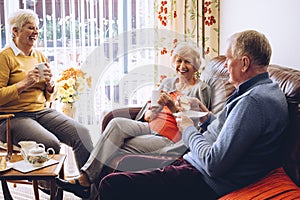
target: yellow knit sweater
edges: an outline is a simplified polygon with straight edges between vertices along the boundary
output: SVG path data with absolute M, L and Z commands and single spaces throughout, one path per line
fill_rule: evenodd
M 46 107 L 46 101 L 50 99 L 50 93 L 46 92 L 45 84 L 44 80 L 39 82 L 33 86 L 25 90 L 20 94 L 18 94 L 16 84 L 17 83 L 25 78 L 28 72 L 33 69 L 35 64 L 42 62 L 47 62 L 47 58 L 40 52 L 36 50 L 29 56 L 27 56 L 20 54 L 16 56 L 13 51 L 11 47 L 7 47 L 0 51 L 0 112 L 12 113 L 19 112 L 32 112 L 41 110 Z

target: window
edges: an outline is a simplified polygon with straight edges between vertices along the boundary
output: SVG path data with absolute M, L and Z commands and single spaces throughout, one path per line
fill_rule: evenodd
M 127 105 L 140 104 L 144 103 L 148 94 L 147 92 L 154 88 L 158 78 L 157 70 L 158 66 L 154 62 L 154 57 L 156 52 L 153 48 L 153 43 L 149 46 L 142 46 L 152 37 L 154 33 L 147 33 L 147 28 L 153 29 L 154 26 L 153 11 L 154 0 L 122 0 L 19 0 L 0 0 L 1 47 L 3 47 L 9 39 L 8 32 L 5 28 L 5 21 L 9 13 L 19 8 L 26 8 L 34 10 L 38 15 L 40 19 L 40 33 L 37 48 L 46 54 L 51 62 L 52 70 L 54 77 L 58 77 L 61 71 L 72 66 L 79 66 L 85 71 L 92 75 L 92 87 L 81 94 L 80 99 L 76 104 L 77 113 L 75 119 L 88 126 L 99 126 L 103 112 L 108 109 Z M 169 67 L 160 67 L 162 73 L 171 74 Z M 59 109 L 59 104 L 55 104 Z

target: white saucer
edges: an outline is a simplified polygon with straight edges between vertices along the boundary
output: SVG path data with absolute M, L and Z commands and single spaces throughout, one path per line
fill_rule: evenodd
M 188 110 L 186 111 L 185 111 L 177 113 L 173 113 L 173 115 L 177 117 L 177 116 L 181 115 L 178 113 L 182 113 L 180 114 L 185 115 L 191 118 L 199 118 L 204 116 L 208 114 L 208 112 L 201 112 L 192 110 Z

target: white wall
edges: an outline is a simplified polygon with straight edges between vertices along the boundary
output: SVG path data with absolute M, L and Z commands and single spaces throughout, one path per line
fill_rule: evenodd
M 220 53 L 224 55 L 226 47 L 226 40 L 231 34 L 248 29 L 254 29 L 265 34 L 271 44 L 273 50 L 273 54 L 271 60 L 271 64 L 278 64 L 295 68 L 300 69 L 300 4 L 300 0 L 221 0 L 220 13 Z

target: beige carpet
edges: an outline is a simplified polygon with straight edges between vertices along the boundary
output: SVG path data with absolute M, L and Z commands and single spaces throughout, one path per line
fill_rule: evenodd
M 33 189 L 32 185 L 21 184 L 17 184 L 17 186 L 15 187 L 13 187 L 13 183 L 8 183 L 8 186 L 10 190 L 10 192 L 14 200 L 33 200 L 34 198 Z M 79 200 L 82 198 L 79 198 L 71 193 L 67 192 L 63 192 L 64 196 L 63 195 L 63 200 Z M 50 196 L 46 194 L 41 191 L 39 191 L 40 200 L 49 200 L 50 198 Z M 2 191 L 2 187 L 0 183 L 0 198 L 1 200 L 4 199 L 4 198 Z

